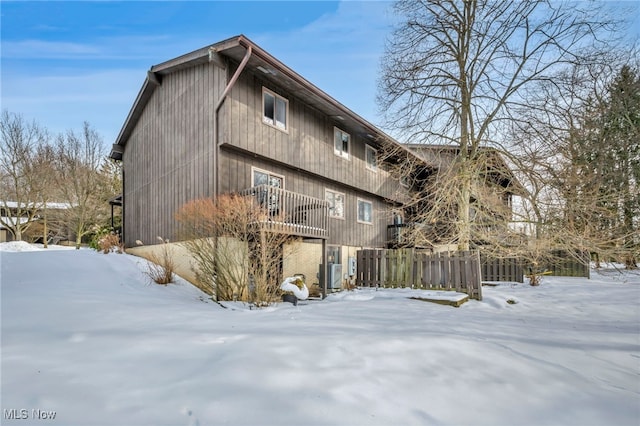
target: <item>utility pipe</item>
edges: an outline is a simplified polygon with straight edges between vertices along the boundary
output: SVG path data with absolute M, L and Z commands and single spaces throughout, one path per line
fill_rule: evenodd
M 248 44 L 246 53 L 231 79 L 227 85 L 221 96 L 218 101 L 215 108 L 216 115 L 229 92 L 232 88 L 237 80 L 239 76 L 245 67 L 252 54 L 252 46 Z
M 214 159 L 214 199 L 217 198 L 219 190 L 219 168 L 220 144 L 218 136 L 218 112 L 231 89 L 232 89 L 251 56 L 252 52 L 252 45 L 245 45 L 247 50 L 241 62 L 219 98 L 215 106 L 213 118 L 213 132 L 215 156 Z

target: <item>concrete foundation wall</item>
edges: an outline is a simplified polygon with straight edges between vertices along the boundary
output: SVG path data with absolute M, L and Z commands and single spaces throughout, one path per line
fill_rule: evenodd
M 320 291 L 318 274 L 322 258 L 322 241 L 314 242 L 301 241 L 285 245 L 283 253 L 283 265 L 282 272 L 284 277 L 292 276 L 296 274 L 305 274 L 306 282 L 311 294 L 318 295 Z M 165 249 L 170 250 L 171 255 L 175 262 L 175 273 L 204 291 L 208 291 L 201 286 L 196 277 L 196 263 L 184 243 L 168 243 L 135 247 L 127 249 L 127 253 L 147 259 L 152 260 L 162 255 Z M 348 257 L 356 257 L 356 253 L 362 247 L 341 246 L 341 255 L 340 262 L 343 266 L 342 287 L 344 289 L 355 284 L 355 277 L 348 276 Z M 246 250 L 246 245 L 241 245 L 237 242 L 239 257 L 243 248 Z M 234 245 L 230 242 L 230 247 Z

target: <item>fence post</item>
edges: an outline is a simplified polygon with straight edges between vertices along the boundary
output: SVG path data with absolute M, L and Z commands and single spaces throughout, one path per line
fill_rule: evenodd
M 412 262 L 413 266 L 411 269 L 411 287 L 416 288 L 422 288 L 420 276 L 420 262 L 419 260 L 422 253 L 414 250 Z
M 375 250 L 377 263 L 375 270 L 377 273 L 375 284 L 376 287 L 386 287 L 387 275 L 388 272 L 386 268 L 386 263 L 387 255 L 386 250 Z
M 364 263 L 363 250 L 358 250 L 356 253 L 356 260 L 357 258 L 356 267 L 356 286 L 363 286 L 363 281 Z
M 478 249 L 474 255 L 475 266 L 474 270 L 476 274 L 473 284 L 475 287 L 470 295 L 471 298 L 475 298 L 480 301 L 482 300 L 482 278 L 480 262 L 480 253 Z

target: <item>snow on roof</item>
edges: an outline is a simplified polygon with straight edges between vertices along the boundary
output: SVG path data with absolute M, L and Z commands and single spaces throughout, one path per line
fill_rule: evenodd
M 4 228 L 5 226 L 4 225 L 5 223 L 9 223 L 15 226 L 17 224 L 24 224 L 29 222 L 29 219 L 27 218 L 22 217 L 18 218 L 14 217 L 3 216 L 1 217 L 0 218 L 0 228 Z
M 45 204 L 41 203 L 20 203 L 13 201 L 0 201 L 0 207 L 13 208 L 43 208 Z M 66 209 L 70 208 L 70 203 L 52 202 L 47 202 L 46 205 L 47 209 Z

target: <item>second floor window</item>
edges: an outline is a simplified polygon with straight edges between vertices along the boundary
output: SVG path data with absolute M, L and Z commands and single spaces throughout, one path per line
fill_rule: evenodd
M 358 214 L 357 219 L 358 223 L 373 224 L 372 212 L 373 214 L 372 203 L 361 199 L 358 199 L 357 204 L 358 209 L 357 214 Z
M 287 130 L 288 101 L 263 87 L 263 122 L 282 130 Z
M 335 154 L 349 160 L 350 140 L 350 135 L 347 133 L 335 127 L 334 128 L 334 152 Z
M 377 171 L 377 152 L 375 149 L 368 145 L 365 146 L 366 167 L 371 170 L 373 171 Z
M 329 216 L 333 218 L 337 218 L 344 219 L 345 195 L 342 193 L 337 192 L 326 189 L 325 192 L 325 198 L 329 203 Z

